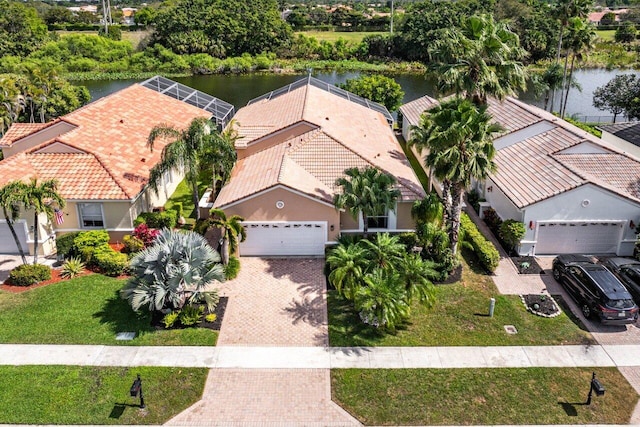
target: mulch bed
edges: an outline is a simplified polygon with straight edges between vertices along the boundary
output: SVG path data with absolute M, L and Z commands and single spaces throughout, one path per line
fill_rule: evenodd
M 5 291 L 12 293 L 20 293 L 36 288 L 41 287 L 60 282 L 67 279 L 62 278 L 60 275 L 61 271 L 58 269 L 51 269 L 51 279 L 44 281 L 28 286 L 18 286 L 12 285 L 8 278 L 4 283 L 0 285 L 0 290 Z M 86 271 L 78 276 L 88 275 L 89 274 L 94 274 L 90 271 Z
M 197 327 L 210 329 L 219 331 L 220 330 L 228 301 L 228 297 L 220 297 L 214 313 L 216 314 L 216 320 L 213 322 L 208 322 L 203 318 L 209 313 L 206 309 L 201 321 L 197 325 L 185 327 L 180 325 L 170 328 L 171 329 L 183 329 L 191 327 Z M 162 321 L 164 316 L 159 312 L 154 312 L 151 321 L 151 326 L 158 330 L 162 330 L 166 329 Z
M 511 259 L 519 273 L 520 274 L 545 274 L 545 272 L 536 261 L 535 257 L 529 256 L 521 256 L 517 257 L 511 257 Z M 522 266 L 523 263 L 527 263 L 530 265 L 524 269 Z
M 527 310 L 537 315 L 544 317 L 554 317 L 560 314 L 561 311 L 558 305 L 550 295 L 542 294 L 529 294 L 525 295 L 522 295 L 521 298 Z
M 460 281 L 462 277 L 462 273 L 463 267 L 464 266 L 460 265 L 459 266 L 455 268 L 445 280 L 441 281 L 434 282 L 435 285 L 441 285 L 452 284 Z

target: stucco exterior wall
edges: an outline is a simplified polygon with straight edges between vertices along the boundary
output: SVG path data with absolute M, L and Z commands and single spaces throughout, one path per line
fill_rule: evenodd
M 605 131 L 602 131 L 601 139 L 611 145 L 623 151 L 628 154 L 637 158 L 640 158 L 640 147 L 637 146 L 615 135 Z
M 345 231 L 346 230 L 358 230 L 359 226 L 358 220 L 353 218 L 351 214 L 349 212 L 345 211 L 344 212 L 340 212 L 340 226 L 341 230 Z
M 300 122 L 273 134 L 263 139 L 253 143 L 245 148 L 239 144 L 237 150 L 238 160 L 245 158 L 255 153 L 283 142 L 291 138 L 297 137 L 317 128 L 316 126 L 306 122 Z
M 340 235 L 340 214 L 334 207 L 327 204 L 321 203 L 291 191 L 285 188 L 279 187 L 263 193 L 257 196 L 246 199 L 242 202 L 223 209 L 227 215 L 240 215 L 247 221 L 327 221 L 327 241 L 333 241 Z M 284 206 L 281 210 L 275 206 L 278 201 L 284 202 Z
M 492 180 L 487 179 L 484 185 L 484 196 L 487 201 L 503 220 L 512 219 L 522 221 L 523 219 L 523 212 L 514 205 L 498 187 L 494 184 Z
M 397 204 L 396 213 L 397 217 L 397 221 L 396 228 L 402 230 L 415 230 L 415 223 L 411 215 L 411 208 L 414 202 L 402 202 Z
M 73 130 L 76 126 L 70 124 L 65 122 L 59 122 L 29 136 L 27 136 L 17 141 L 10 147 L 3 147 L 3 154 L 5 158 L 7 158 L 15 154 L 26 150 L 58 136 Z

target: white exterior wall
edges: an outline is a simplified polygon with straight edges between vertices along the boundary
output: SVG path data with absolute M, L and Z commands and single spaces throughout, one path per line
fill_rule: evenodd
M 623 151 L 628 154 L 637 158 L 640 158 L 640 147 L 630 143 L 629 142 L 610 133 L 605 131 L 602 131 L 601 139 L 607 143 Z
M 621 221 L 625 223 L 622 239 L 618 248 L 617 255 L 632 255 L 636 237 L 633 229 L 629 227 L 629 222 L 633 221 L 636 225 L 640 223 L 640 206 L 594 185 L 585 185 L 575 189 L 527 207 L 524 213 L 524 221 L 527 231 L 520 248 L 520 254 L 526 254 L 531 253 L 536 243 L 538 223 L 542 221 Z M 534 226 L 533 230 L 529 228 L 529 221 L 533 221 Z
M 490 205 L 498 214 L 502 220 L 512 219 L 520 221 L 523 219 L 523 212 L 515 206 L 495 184 L 488 178 L 484 186 L 484 196 L 486 200 Z M 492 191 L 488 191 L 490 187 Z

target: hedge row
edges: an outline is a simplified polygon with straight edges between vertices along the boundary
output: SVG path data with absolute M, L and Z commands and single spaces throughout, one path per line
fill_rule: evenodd
M 118 276 L 124 273 L 128 267 L 129 263 L 127 255 L 113 250 L 109 245 L 109 233 L 105 230 L 93 230 L 91 231 L 68 233 L 57 238 L 56 242 L 58 254 L 68 258 L 76 256 L 88 265 L 96 267 L 104 274 L 110 276 Z
M 462 213 L 461 218 L 461 227 L 463 231 L 463 235 L 466 242 L 470 244 L 482 264 L 489 272 L 493 273 L 499 264 L 500 256 L 498 251 L 491 241 L 487 240 L 479 231 L 476 226 L 471 220 L 466 213 Z

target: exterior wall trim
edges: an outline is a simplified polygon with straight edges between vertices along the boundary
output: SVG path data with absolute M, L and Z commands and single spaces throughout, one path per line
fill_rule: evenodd
M 263 195 L 274 190 L 283 189 L 302 197 L 306 198 L 313 201 L 330 207 L 335 208 L 333 204 L 317 199 L 297 190 L 295 190 L 287 186 L 280 184 L 276 185 L 248 196 L 231 203 L 216 207 L 219 209 L 224 209 L 232 207 L 242 203 L 246 201 Z

